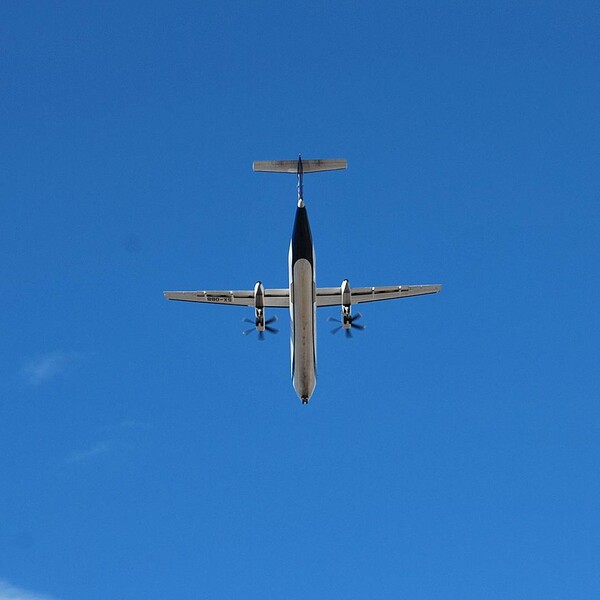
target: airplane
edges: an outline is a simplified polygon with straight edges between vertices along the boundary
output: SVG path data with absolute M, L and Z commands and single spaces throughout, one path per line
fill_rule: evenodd
M 307 405 L 315 389 L 317 376 L 316 337 L 316 309 L 325 306 L 341 306 L 341 323 L 331 333 L 341 330 L 350 338 L 352 329 L 364 329 L 363 325 L 356 323 L 361 317 L 361 313 L 351 314 L 352 305 L 369 302 L 439 293 L 441 285 L 406 285 L 351 288 L 348 280 L 344 279 L 339 287 L 322 288 L 316 287 L 315 253 L 304 196 L 303 175 L 309 173 L 347 169 L 347 161 L 343 159 L 302 159 L 301 154 L 297 160 L 255 161 L 252 168 L 256 172 L 283 173 L 295 174 L 297 178 L 297 207 L 288 256 L 289 274 L 289 288 L 267 289 L 257 280 L 253 290 L 229 291 L 168 291 L 163 293 L 168 300 L 254 307 L 255 320 L 243 319 L 253 324 L 253 328 L 242 333 L 246 335 L 256 330 L 260 340 L 264 340 L 264 332 L 277 333 L 277 329 L 271 326 L 278 318 L 265 319 L 265 308 L 289 308 L 290 320 L 291 375 L 294 390 L 302 403 Z

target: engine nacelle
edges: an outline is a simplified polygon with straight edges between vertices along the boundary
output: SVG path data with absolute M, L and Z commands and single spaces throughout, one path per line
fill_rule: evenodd
M 259 281 L 255 283 L 254 292 L 254 297 L 255 319 L 256 330 L 260 332 L 264 332 L 266 326 L 265 321 L 264 298 L 264 285 Z
M 341 301 L 342 315 L 341 324 L 344 329 L 350 329 L 352 324 L 351 303 L 352 305 L 351 296 L 351 288 L 348 279 L 344 279 L 340 287 L 341 295 Z
M 355 323 L 362 317 L 361 313 L 357 313 L 353 316 L 351 312 L 352 299 L 351 288 L 348 280 L 344 279 L 340 287 L 340 296 L 341 316 L 340 320 L 330 317 L 327 319 L 330 321 L 341 323 L 330 332 L 334 334 L 341 329 L 343 329 L 347 338 L 352 338 L 351 329 L 354 328 L 360 330 L 365 330 L 365 325 Z
M 255 319 L 246 318 L 242 319 L 244 322 L 253 323 L 254 327 L 253 328 L 242 332 L 244 335 L 248 335 L 256 330 L 258 333 L 258 339 L 262 341 L 265 339 L 265 331 L 274 334 L 280 331 L 271 325 L 278 319 L 275 315 L 266 321 L 265 316 L 265 291 L 262 284 L 259 280 L 254 287 L 253 296 L 253 300 Z

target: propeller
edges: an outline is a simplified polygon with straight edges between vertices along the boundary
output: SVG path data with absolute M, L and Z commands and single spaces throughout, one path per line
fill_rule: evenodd
M 350 326 L 349 328 L 345 328 L 343 324 L 340 320 L 330 316 L 327 320 L 331 322 L 335 322 L 340 324 L 330 331 L 333 334 L 337 333 L 340 329 L 344 328 L 347 338 L 352 338 L 351 328 L 354 328 L 359 330 L 363 330 L 366 328 L 364 325 L 356 324 L 355 321 L 359 320 L 362 316 L 361 312 L 354 315 L 348 315 L 347 320 Z
M 264 322 L 264 330 L 274 334 L 278 333 L 279 329 L 269 326 L 278 320 L 277 316 L 274 316 Z M 254 326 L 249 329 L 242 332 L 242 334 L 246 336 L 257 330 L 257 326 L 256 321 L 249 318 L 245 318 L 241 320 L 246 323 L 250 323 Z M 264 335 L 264 331 L 258 330 L 258 337 L 259 341 L 264 341 L 265 337 Z

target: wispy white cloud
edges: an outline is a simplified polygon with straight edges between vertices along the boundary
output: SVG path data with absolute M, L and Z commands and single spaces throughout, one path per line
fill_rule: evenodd
M 105 453 L 109 451 L 111 447 L 111 442 L 108 440 L 98 442 L 89 448 L 84 450 L 75 452 L 65 459 L 67 463 L 79 463 Z M 1 596 L 0 600 L 2 600 Z
M 0 579 L 0 600 L 54 600 L 49 596 L 43 595 L 15 587 L 6 581 Z
M 147 422 L 134 419 L 129 419 L 118 422 L 111 425 L 102 426 L 98 431 L 100 440 L 87 448 L 73 453 L 65 459 L 66 463 L 71 464 L 84 462 L 106 453 L 117 453 L 121 454 L 133 451 L 133 449 L 145 443 L 147 436 L 147 431 L 151 429 L 152 425 Z
M 73 365 L 77 358 L 76 354 L 59 351 L 55 351 L 38 357 L 32 360 L 22 368 L 22 374 L 26 381 L 31 385 L 37 386 L 53 379 L 66 371 L 69 367 Z

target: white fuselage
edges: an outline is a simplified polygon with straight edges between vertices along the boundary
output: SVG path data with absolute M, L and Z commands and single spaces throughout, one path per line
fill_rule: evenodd
M 289 254 L 289 268 L 291 343 L 291 373 L 294 389 L 303 403 L 308 403 L 316 385 L 316 291 L 314 250 L 306 210 L 303 203 L 299 200 Z

